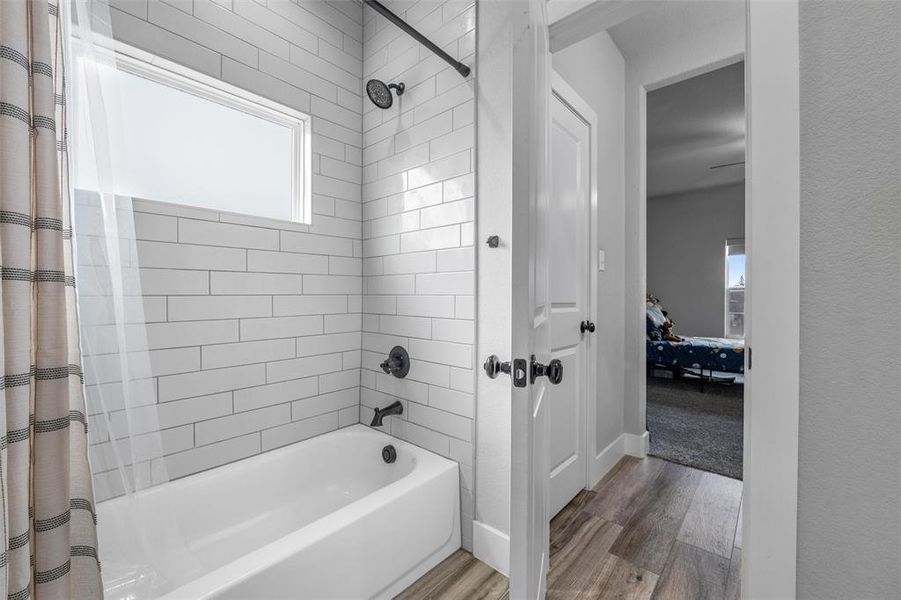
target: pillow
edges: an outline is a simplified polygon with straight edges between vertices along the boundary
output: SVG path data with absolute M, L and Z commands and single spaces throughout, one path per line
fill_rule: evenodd
M 666 319 L 659 304 L 653 303 L 647 303 L 646 312 L 646 330 L 648 339 L 654 340 L 658 340 L 662 339 L 664 332 L 664 326 Z

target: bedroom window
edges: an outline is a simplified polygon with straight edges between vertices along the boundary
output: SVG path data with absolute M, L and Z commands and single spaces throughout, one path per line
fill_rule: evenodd
M 744 338 L 745 276 L 745 252 L 744 239 L 726 240 L 726 268 L 725 279 L 726 283 L 725 296 L 725 338 Z
M 119 101 L 112 103 L 108 143 L 111 160 L 108 176 L 117 195 L 308 224 L 311 218 L 311 183 L 310 116 L 291 108 L 124 44 L 115 44 L 115 68 L 110 67 L 113 54 L 104 54 L 101 61 L 75 51 L 76 78 L 85 78 L 83 66 L 94 66 L 104 94 Z M 95 161 L 76 161 L 75 186 L 80 189 L 99 190 Z M 85 119 L 79 119 L 78 151 L 91 155 L 90 143 L 97 144 Z

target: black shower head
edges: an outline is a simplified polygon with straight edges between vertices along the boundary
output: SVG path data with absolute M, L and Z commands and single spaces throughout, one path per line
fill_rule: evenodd
M 367 82 L 366 87 L 367 94 L 372 102 L 378 107 L 383 109 L 387 109 L 391 107 L 393 103 L 393 98 L 390 89 L 394 88 L 398 96 L 403 94 L 405 87 L 403 83 L 395 84 L 386 84 L 380 80 L 372 79 Z

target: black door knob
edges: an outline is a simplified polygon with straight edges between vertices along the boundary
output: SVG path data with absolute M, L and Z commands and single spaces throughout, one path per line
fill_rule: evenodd
M 550 382 L 555 385 L 561 383 L 563 376 L 563 367 L 562 362 L 558 359 L 552 359 L 546 369 L 546 374 Z
M 595 332 L 596 327 L 594 323 L 589 320 L 581 321 L 580 329 L 583 334 L 587 331 L 591 333 Z
M 550 382 L 555 385 L 559 384 L 562 380 L 563 376 L 563 367 L 562 362 L 558 359 L 553 359 L 546 365 L 537 362 L 535 355 L 531 355 L 531 383 L 534 383 L 538 376 L 547 376 Z
M 494 379 L 501 373 L 505 373 L 510 374 L 511 370 L 511 364 L 509 361 L 503 362 L 495 355 L 491 355 L 486 360 L 483 367 L 488 377 Z

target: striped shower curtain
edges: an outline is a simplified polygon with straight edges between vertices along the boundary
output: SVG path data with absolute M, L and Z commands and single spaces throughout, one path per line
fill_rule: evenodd
M 87 455 L 86 421 L 82 389 L 68 193 L 64 101 L 63 37 L 57 4 L 43 0 L 0 0 L 0 375 L 0 538 L 4 545 L 0 560 L 0 589 L 10 600 L 39 599 L 94 599 L 102 596 L 97 548 L 92 484 Z

